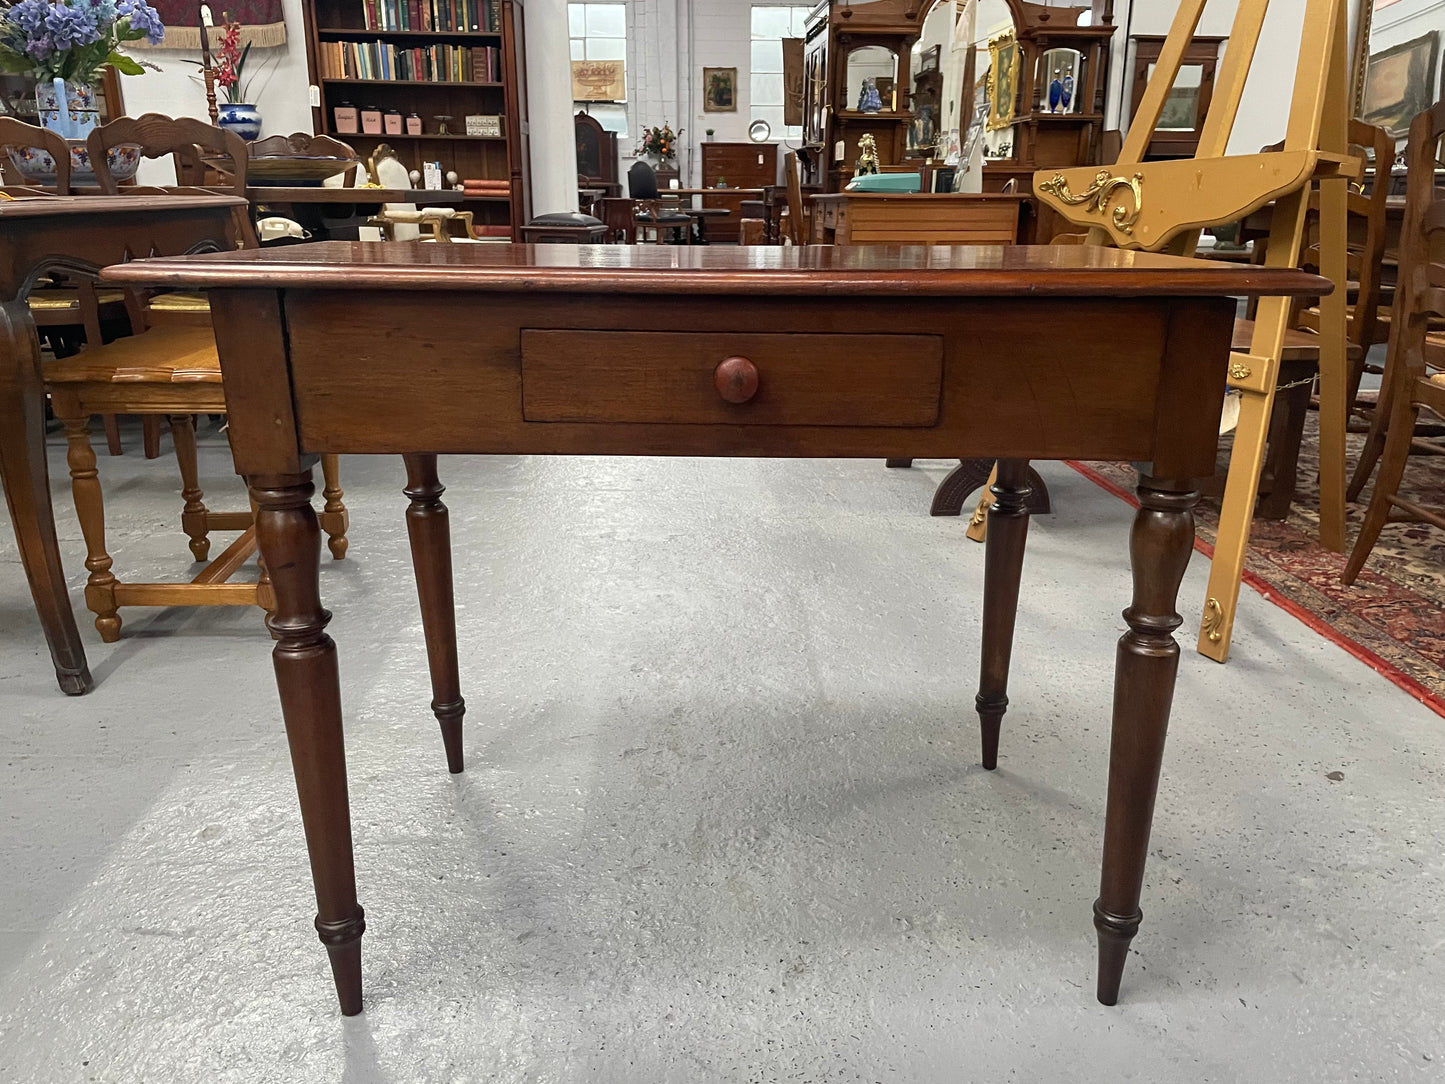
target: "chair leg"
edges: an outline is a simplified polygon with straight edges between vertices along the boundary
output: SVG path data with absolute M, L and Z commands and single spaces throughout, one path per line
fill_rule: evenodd
M 106 414 L 101 416 L 107 443 L 108 451 L 111 456 L 118 456 L 124 453 L 120 435 L 117 416 L 113 414 Z
M 323 512 L 319 518 L 321 527 L 328 537 L 328 546 L 334 560 L 344 560 L 348 547 L 349 513 L 341 499 L 343 494 L 339 481 L 339 460 L 336 454 L 321 455 L 321 463 L 324 481 L 323 494 L 325 502 Z
M 201 562 L 207 560 L 210 547 L 207 518 L 208 511 L 203 501 L 203 492 L 199 485 L 197 451 L 193 416 L 187 414 L 170 415 L 170 421 L 176 456 L 182 480 L 182 496 L 185 503 L 182 514 L 182 529 L 190 539 L 189 544 L 195 560 Z
M 1347 500 L 1353 501 L 1358 499 L 1374 470 L 1387 443 L 1388 431 L 1387 426 L 1392 410 L 1390 385 L 1386 383 L 1380 387 L 1376 406 L 1360 457 L 1346 493 Z
M 143 416 L 143 435 L 144 457 L 148 459 L 159 458 L 161 433 L 160 426 L 160 417 L 155 415 Z
M 1379 473 L 1365 518 L 1341 580 L 1347 586 L 1353 584 L 1377 541 L 1381 530 L 1388 520 L 1391 505 L 1390 500 L 1398 490 L 1409 455 L 1419 408 L 1405 398 L 1392 413 Z
M 103 499 L 99 482 L 95 454 L 90 442 L 88 418 L 61 418 L 66 431 L 73 496 L 87 550 L 86 567 L 90 574 L 85 591 L 86 606 L 96 615 L 95 624 L 103 642 L 112 643 L 119 639 L 121 623 L 115 596 L 116 579 L 110 571 L 113 561 L 106 551 Z

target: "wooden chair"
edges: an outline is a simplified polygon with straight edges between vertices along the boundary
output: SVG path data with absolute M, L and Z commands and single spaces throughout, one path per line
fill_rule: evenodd
M 165 323 L 108 344 L 92 345 L 78 355 L 46 365 L 44 375 L 56 415 L 65 426 L 73 494 L 87 550 L 86 602 L 104 642 L 120 637 L 120 606 L 221 605 L 273 605 L 263 568 L 259 583 L 228 583 L 255 550 L 251 512 L 217 513 L 207 510 L 198 480 L 194 418 L 196 414 L 225 415 L 226 407 L 214 335 L 207 324 Z M 169 418 L 182 480 L 182 527 L 197 562 L 209 557 L 211 530 L 243 532 L 226 550 L 188 583 L 125 583 L 116 578 L 106 546 L 103 498 L 89 436 L 89 418 L 98 413 L 120 413 Z M 244 184 L 246 146 L 234 134 L 187 118 L 176 120 L 150 115 L 138 119 L 124 118 L 91 132 L 88 144 L 102 189 L 115 193 L 115 183 L 104 166 L 104 147 L 122 142 L 140 143 L 148 158 L 170 153 L 193 164 L 200 159 L 198 148 L 223 148 Z M 347 549 L 348 514 L 342 501 L 336 457 L 323 457 L 326 505 L 321 518 L 334 557 L 341 560 Z M 242 247 L 255 247 L 255 235 L 246 229 L 237 235 Z
M 1369 418 L 1374 408 L 1362 408 L 1357 401 L 1370 346 L 1388 341 L 1390 321 L 1381 318 L 1381 274 L 1386 244 L 1389 186 L 1383 178 L 1367 193 L 1352 185 L 1347 194 L 1346 270 L 1349 305 L 1346 312 L 1346 330 L 1349 360 L 1345 399 L 1351 411 Z M 1385 129 L 1353 120 L 1349 122 L 1350 151 L 1362 160 L 1371 159 L 1377 164 L 1377 178 L 1382 167 L 1387 175 L 1395 154 L 1395 141 Z M 1320 267 L 1320 249 L 1317 231 L 1302 256 L 1301 266 L 1314 269 Z M 1302 309 L 1298 325 L 1313 330 L 1319 329 L 1320 311 L 1316 306 Z M 1310 211 L 1317 221 L 1320 204 L 1318 192 L 1311 197 Z
M 1266 265 L 1295 267 L 1302 253 L 1312 183 L 1319 183 L 1320 269 L 1337 287 L 1320 305 L 1320 516 L 1322 545 L 1339 553 L 1344 547 L 1344 442 L 1347 418 L 1345 322 L 1347 183 L 1360 173 L 1360 161 L 1349 154 L 1346 13 L 1344 0 L 1305 0 L 1296 76 L 1284 146 L 1280 152 L 1226 157 L 1226 151 L 1270 0 L 1240 0 L 1194 159 L 1144 162 L 1144 155 L 1202 15 L 1206 0 L 1182 0 L 1116 165 L 1040 171 L 1032 184 L 1039 199 L 1069 222 L 1089 228 L 1091 243 L 1192 256 L 1201 229 L 1235 222 L 1273 201 L 1274 205 Z M 1239 391 L 1241 406 L 1198 643 L 1200 652 L 1221 662 L 1227 659 L 1249 531 L 1292 306 L 1284 297 L 1262 300 L 1248 350 L 1231 355 L 1228 384 Z
M 1392 317 L 1389 353 L 1380 407 L 1376 413 L 1377 423 L 1383 422 L 1385 437 L 1379 476 L 1361 529 L 1341 581 L 1353 584 L 1386 524 L 1393 522 L 1427 523 L 1445 529 L 1445 509 L 1430 509 L 1397 494 L 1410 453 L 1421 445 L 1414 432 L 1422 408 L 1445 419 L 1445 373 L 1435 371 L 1445 365 L 1445 335 L 1439 338 L 1437 350 L 1430 350 L 1431 324 L 1445 319 L 1445 193 L 1435 187 L 1435 161 L 1445 137 L 1445 101 L 1416 116 L 1409 132 L 1407 202 L 1400 243 L 1400 274 Z M 1445 449 L 1423 441 L 1423 449 L 1440 454 Z
M 1290 325 L 1282 347 L 1280 381 L 1270 423 L 1267 454 L 1261 476 L 1257 514 L 1266 519 L 1286 518 L 1296 486 L 1296 469 L 1310 395 L 1309 380 L 1320 359 L 1322 311 L 1318 305 L 1299 303 L 1291 310 Z M 1378 320 L 1381 264 L 1385 246 L 1388 187 L 1377 185 L 1370 196 L 1352 186 L 1347 195 L 1345 267 L 1350 304 L 1346 311 L 1346 361 L 1348 368 L 1345 399 L 1354 412 L 1369 348 L 1388 334 L 1388 322 Z M 1385 130 L 1353 119 L 1348 127 L 1351 151 L 1371 153 L 1376 161 L 1392 162 L 1394 142 Z M 1315 185 L 1307 206 L 1304 236 L 1308 242 L 1300 254 L 1299 267 L 1314 272 L 1321 271 L 1321 196 Z M 1232 349 L 1237 353 L 1247 353 L 1253 340 L 1254 320 L 1237 319 Z M 1263 149 L 1266 153 L 1284 150 L 1282 143 Z
M 246 199 L 249 152 L 246 142 L 232 132 L 193 118 L 171 118 L 158 114 L 146 114 L 136 118 L 122 117 L 92 131 L 87 142 L 99 186 L 108 194 L 118 194 L 121 188 L 108 169 L 105 150 L 121 144 L 139 144 L 146 159 L 172 155 L 178 183 L 203 171 L 207 160 L 217 163 L 216 189 Z M 155 292 L 146 300 L 147 324 L 176 323 L 210 327 L 209 305 L 202 294 L 186 291 Z M 247 207 L 240 207 L 233 216 L 237 248 L 256 248 L 257 240 Z
M 98 343 L 104 341 L 105 333 L 128 333 L 130 325 L 125 293 L 117 289 L 99 290 L 90 280 L 78 279 L 71 284 L 63 275 L 52 276 L 52 284 L 31 290 L 26 300 L 39 334 L 56 357 L 67 357 L 77 352 L 85 342 Z M 45 151 L 57 165 L 55 184 L 34 186 L 63 196 L 71 193 L 71 160 L 67 143 L 55 132 L 26 124 L 12 117 L 0 116 L 0 156 L 13 147 L 18 151 Z M 104 415 L 104 425 L 110 454 L 119 455 L 123 451 L 117 419 L 112 415 Z M 151 433 L 147 431 L 146 450 L 149 458 L 159 454 L 159 433 L 157 429 L 153 455 Z
M 635 204 L 633 237 L 640 240 L 647 230 L 652 230 L 654 244 L 667 243 L 667 236 L 672 235 L 676 243 L 691 245 L 693 224 L 692 217 L 676 209 L 675 204 L 665 200 L 658 186 L 656 173 L 650 164 L 640 161 L 634 163 L 628 173 L 628 195 Z

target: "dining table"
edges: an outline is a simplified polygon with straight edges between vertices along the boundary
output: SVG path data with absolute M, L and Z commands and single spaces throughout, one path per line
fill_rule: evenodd
M 707 236 L 707 223 L 709 219 L 722 219 L 730 217 L 732 213 L 730 209 L 715 207 L 692 207 L 684 205 L 680 208 L 681 212 L 694 219 L 694 233 L 693 244 L 706 245 L 710 243 Z
M 367 920 L 358 900 L 343 738 L 343 699 L 353 709 L 382 675 L 367 674 L 346 699 L 319 583 L 320 541 L 311 470 L 323 452 L 403 458 L 407 523 L 436 717 L 449 772 L 464 770 L 463 718 L 449 520 L 438 454 L 885 458 L 905 446 L 921 457 L 998 460 L 985 552 L 977 710 L 982 767 L 996 769 L 1010 673 L 1028 524 L 1030 459 L 1100 459 L 1138 463 L 1137 510 L 1117 549 L 1132 569 L 1133 589 L 1117 644 L 1099 894 L 1093 905 L 1097 1000 L 1114 1005 L 1141 916 L 1144 871 L 1179 659 L 1176 595 L 1193 551 L 1196 479 L 1213 474 L 1237 296 L 1321 296 L 1331 283 L 1301 270 L 1193 260 L 1102 247 L 878 246 L 731 247 L 551 245 L 464 246 L 330 243 L 139 260 L 105 270 L 102 282 L 208 291 L 225 382 L 234 466 L 251 487 L 259 545 L 274 584 L 273 661 L 312 872 L 320 935 L 343 1015 L 363 1010 L 361 943 Z M 1089 718 L 1053 718 L 1031 686 L 1074 681 L 1042 656 L 1022 659 L 1025 685 L 1013 689 L 1034 728 L 1096 726 Z M 390 997 L 426 1001 L 425 962 L 389 977 Z M 1102 666 L 1116 621 L 1079 622 L 1069 633 L 1097 643 Z M 501 686 L 481 690 L 486 717 L 506 711 L 510 694 Z M 446 922 L 445 915 L 391 915 L 386 924 Z M 459 550 L 463 558 L 487 549 L 474 532 Z M 526 582 L 497 582 L 496 591 L 527 591 Z M 500 658 L 514 646 L 500 636 L 490 649 Z M 370 863 L 371 877 L 396 877 Z
M 247 202 L 239 197 L 185 191 L 105 196 L 55 196 L 30 188 L 0 188 L 0 476 L 22 563 L 61 690 L 79 696 L 93 685 L 68 594 L 57 541 L 45 448 L 45 395 L 38 331 L 25 298 L 50 273 L 60 273 L 70 280 L 93 279 L 102 267 L 147 254 L 176 254 L 235 249 L 237 214 L 243 214 Z

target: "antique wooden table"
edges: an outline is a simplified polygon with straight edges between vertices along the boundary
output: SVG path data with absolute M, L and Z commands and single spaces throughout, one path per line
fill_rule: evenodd
M 23 189 L 10 189 L 18 198 L 0 200 L 0 474 L 21 557 L 62 690 L 75 696 L 90 690 L 92 683 L 67 592 L 56 539 L 45 453 L 44 392 L 36 328 L 25 298 L 40 277 L 52 271 L 92 277 L 101 267 L 137 255 L 232 247 L 235 241 L 233 215 L 246 201 L 230 195 L 152 195 L 36 197 Z
M 1318 295 L 1329 283 L 1302 272 L 1193 261 L 1100 248 L 694 248 L 667 246 L 476 246 L 331 244 L 142 261 L 106 271 L 109 282 L 209 288 L 226 388 L 234 457 L 259 507 L 257 535 L 275 587 L 274 659 L 319 907 L 316 926 L 328 950 L 343 1013 L 360 1012 L 362 911 L 356 902 L 337 659 L 318 589 L 320 534 L 309 500 L 318 453 L 403 454 L 408 471 L 408 522 L 435 700 L 450 771 L 462 770 L 462 723 L 447 516 L 436 453 L 469 453 L 882 458 L 904 445 L 923 457 L 1000 459 L 986 558 L 979 713 L 984 767 L 995 768 L 1027 524 L 1028 458 L 1128 459 L 1143 463 L 1130 549 L 1135 588 L 1118 648 L 1101 889 L 1093 914 L 1099 941 L 1098 999 L 1112 1005 L 1141 914 L 1138 905 L 1177 662 L 1175 595 L 1193 549 L 1194 478 L 1212 473 L 1237 294 Z

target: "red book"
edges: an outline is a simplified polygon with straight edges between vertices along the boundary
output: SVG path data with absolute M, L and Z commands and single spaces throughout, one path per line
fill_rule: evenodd
M 369 30 L 373 30 L 378 29 L 377 18 L 377 5 L 376 0 L 365 0 L 364 8 L 365 28 Z
M 407 0 L 408 16 L 408 28 L 414 31 L 421 29 L 422 25 L 421 3 L 420 0 Z

